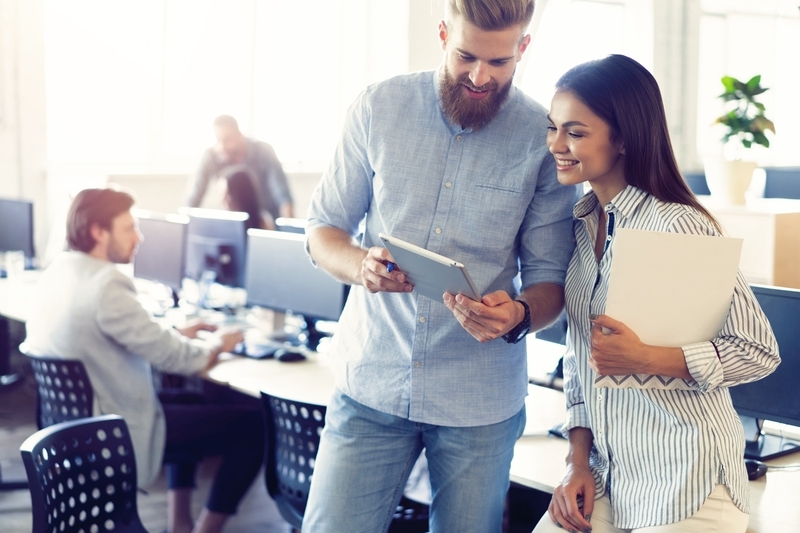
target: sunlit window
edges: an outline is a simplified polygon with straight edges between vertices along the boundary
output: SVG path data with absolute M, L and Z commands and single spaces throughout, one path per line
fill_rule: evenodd
M 766 116 L 775 122 L 777 134 L 771 137 L 770 149 L 755 145 L 748 156 L 763 166 L 796 166 L 800 132 L 795 126 L 800 120 L 800 106 L 797 99 L 797 88 L 800 84 L 800 71 L 797 67 L 797 53 L 800 49 L 800 13 L 795 2 L 776 0 L 763 0 L 759 2 L 723 2 L 719 0 L 704 0 L 700 31 L 700 70 L 697 109 L 698 152 L 702 155 L 712 155 L 720 153 L 722 132 L 711 124 L 723 111 L 723 103 L 715 97 L 724 91 L 719 79 L 727 74 L 745 81 L 758 74 L 762 76 L 761 85 L 771 89 L 758 97 L 766 108 Z
M 170 165 L 193 169 L 203 149 L 213 143 L 211 121 L 222 112 L 236 116 L 244 133 L 271 143 L 285 164 L 302 163 L 320 169 L 332 155 L 347 106 L 367 84 L 408 70 L 408 4 L 407 0 L 306 0 L 299 2 L 268 0 L 45 0 L 45 36 L 47 91 L 48 155 L 51 164 L 95 164 L 118 167 Z
M 650 12 L 650 1 L 640 0 L 549 0 L 537 2 L 537 9 L 544 8 L 539 25 L 535 30 L 534 40 L 528 56 L 520 68 L 517 83 L 521 88 L 544 106 L 549 107 L 555 84 L 559 77 L 572 67 L 589 60 L 601 58 L 613 53 L 625 54 L 636 59 L 648 68 L 652 68 L 652 16 Z

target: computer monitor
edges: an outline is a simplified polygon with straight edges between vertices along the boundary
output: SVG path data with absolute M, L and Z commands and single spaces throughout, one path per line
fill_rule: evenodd
M 0 198 L 0 252 L 13 251 L 23 251 L 26 258 L 26 266 L 30 267 L 35 256 L 34 241 L 33 202 L 29 200 L 4 198 Z
M 302 315 L 306 323 L 309 347 L 314 348 L 321 335 L 314 326 L 317 320 L 337 321 L 344 306 L 349 287 L 313 265 L 304 248 L 305 236 L 288 232 L 251 229 L 247 231 L 248 239 L 248 252 L 245 287 L 248 305 L 263 307 L 282 312 L 290 311 L 296 315 Z
M 195 208 L 184 208 L 179 212 L 189 217 L 187 232 L 186 259 L 186 277 L 200 281 L 204 279 L 204 273 L 213 273 L 215 283 L 232 287 L 243 287 L 247 241 L 246 224 L 249 217 L 247 213 L 230 211 Z
M 761 427 L 763 421 L 767 420 L 800 427 L 800 326 L 800 290 L 756 285 L 750 285 L 772 327 L 778 344 L 782 362 L 772 374 L 758 381 L 733 387 L 730 391 L 735 409 L 742 419 L 745 428 L 746 446 L 745 457 L 764 460 L 798 451 L 800 444 L 779 436 L 762 434 Z
M 293 218 L 283 217 L 279 217 L 275 220 L 276 230 L 281 231 L 301 234 L 305 234 L 305 230 L 307 223 L 307 219 Z
M 173 300 L 177 305 L 177 299 L 185 273 L 186 243 L 187 231 L 189 220 L 187 216 L 171 214 L 162 214 L 145 211 L 137 210 L 133 213 L 138 219 L 139 229 L 145 239 L 140 244 L 134 260 L 134 277 L 160 283 L 172 289 Z

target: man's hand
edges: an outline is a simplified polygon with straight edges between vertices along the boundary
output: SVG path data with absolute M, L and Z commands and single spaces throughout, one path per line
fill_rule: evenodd
M 217 330 L 217 327 L 201 320 L 202 319 L 192 319 L 186 323 L 183 327 L 175 328 L 178 332 L 187 337 L 192 339 L 196 339 L 199 331 L 206 331 L 213 332 Z
M 217 330 L 211 341 L 212 345 L 208 362 L 206 366 L 205 371 L 211 368 L 216 364 L 221 353 L 226 352 L 231 352 L 239 342 L 244 341 L 244 336 L 240 328 L 236 327 L 227 327 Z
M 449 293 L 444 293 L 444 303 L 452 312 L 464 329 L 480 342 L 484 343 L 502 336 L 523 320 L 524 314 L 524 309 L 522 305 L 514 300 L 504 291 L 497 291 L 486 296 L 485 295 L 480 303 L 462 294 L 454 296 Z
M 393 263 L 393 258 L 387 249 L 382 247 L 371 247 L 367 252 L 361 264 L 361 270 L 360 275 L 362 284 L 370 293 L 383 292 L 412 292 L 413 286 L 409 284 L 406 276 L 403 272 L 396 268 L 390 272 L 388 264 Z

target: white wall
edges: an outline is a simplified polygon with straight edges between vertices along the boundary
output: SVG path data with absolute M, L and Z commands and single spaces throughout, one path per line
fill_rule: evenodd
M 43 0 L 0 0 L 0 196 L 31 198 L 39 205 L 44 205 L 46 197 L 46 143 L 43 17 Z M 40 209 L 34 211 L 36 218 L 37 248 L 42 249 L 46 225 L 46 210 Z

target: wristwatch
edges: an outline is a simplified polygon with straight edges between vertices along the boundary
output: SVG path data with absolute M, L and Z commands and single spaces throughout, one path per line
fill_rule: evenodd
M 502 337 L 507 343 L 516 344 L 526 337 L 526 335 L 530 332 L 531 326 L 530 308 L 523 300 L 515 300 L 524 306 L 524 316 L 521 322 L 504 335 Z

